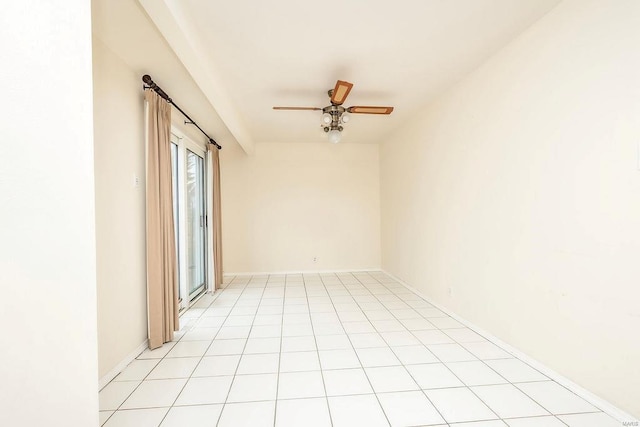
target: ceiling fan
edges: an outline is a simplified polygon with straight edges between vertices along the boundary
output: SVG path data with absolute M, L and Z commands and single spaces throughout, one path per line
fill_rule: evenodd
M 377 114 L 388 115 L 393 111 L 394 107 L 370 106 L 353 106 L 346 108 L 342 106 L 350 92 L 354 84 L 342 80 L 338 80 L 334 88 L 328 91 L 328 95 L 332 104 L 323 108 L 317 107 L 273 107 L 274 110 L 300 110 L 323 111 L 322 120 L 322 125 L 323 129 L 327 134 L 330 142 L 335 143 L 340 141 L 344 123 L 348 122 L 350 118 L 349 113 L 358 114 Z

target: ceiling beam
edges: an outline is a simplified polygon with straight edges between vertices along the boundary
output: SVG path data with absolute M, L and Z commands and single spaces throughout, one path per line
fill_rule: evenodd
M 237 109 L 234 105 L 224 85 L 216 74 L 215 65 L 205 59 L 210 57 L 196 41 L 188 36 L 188 32 L 184 30 L 184 20 L 179 10 L 172 6 L 165 0 L 139 0 L 139 2 L 189 73 L 239 144 L 248 155 L 253 155 L 255 148 L 254 143 Z

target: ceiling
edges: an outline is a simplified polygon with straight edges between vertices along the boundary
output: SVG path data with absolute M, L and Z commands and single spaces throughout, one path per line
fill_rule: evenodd
M 321 111 L 273 111 L 272 106 L 327 106 L 329 102 L 326 92 L 340 79 L 355 83 L 345 105 L 390 105 L 396 108 L 390 116 L 354 115 L 345 128 L 342 143 L 376 143 L 435 99 L 437 95 L 458 81 L 559 3 L 560 0 L 348 0 L 337 2 L 314 2 L 295 0 L 256 1 L 252 0 L 139 0 L 149 15 L 238 141 L 249 152 L 256 142 L 319 142 L 327 140 L 320 126 Z

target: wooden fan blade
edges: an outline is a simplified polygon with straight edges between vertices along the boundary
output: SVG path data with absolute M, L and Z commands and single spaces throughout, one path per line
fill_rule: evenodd
M 349 113 L 362 114 L 383 114 L 387 115 L 391 113 L 394 109 L 394 107 L 390 107 L 368 106 L 353 106 L 346 109 Z
M 273 107 L 274 110 L 310 110 L 317 111 L 322 110 L 322 108 L 316 107 Z
M 345 101 L 351 90 L 354 84 L 344 81 L 338 80 L 333 91 L 331 98 L 331 103 L 335 105 L 342 105 Z

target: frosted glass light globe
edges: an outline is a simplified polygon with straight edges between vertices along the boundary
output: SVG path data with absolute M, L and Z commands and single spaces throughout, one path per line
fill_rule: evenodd
M 328 138 L 331 143 L 338 143 L 341 139 L 341 133 L 339 130 L 335 129 L 328 131 Z

